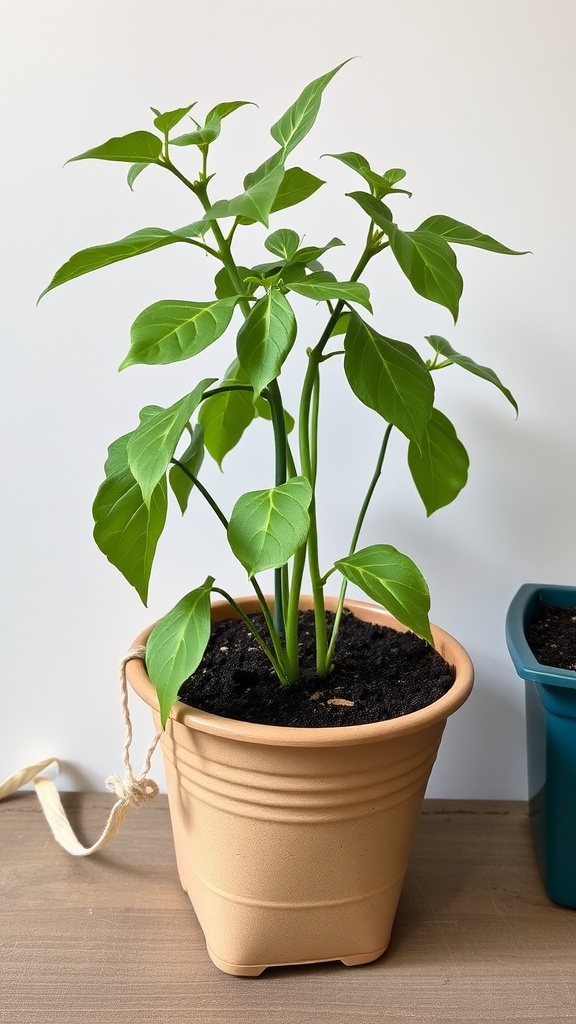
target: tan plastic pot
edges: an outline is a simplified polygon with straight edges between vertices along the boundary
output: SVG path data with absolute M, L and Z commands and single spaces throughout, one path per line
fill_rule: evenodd
M 236 975 L 259 975 L 267 966 L 338 960 L 350 966 L 378 959 L 387 947 L 424 793 L 447 718 L 465 701 L 472 687 L 473 667 L 464 649 L 445 632 L 433 626 L 436 648 L 456 669 L 456 682 L 446 695 L 430 706 L 395 720 L 358 726 L 310 729 L 244 723 L 208 714 L 176 703 L 162 740 L 179 877 L 190 898 L 204 933 L 210 958 L 224 972 Z M 128 664 L 128 678 L 135 691 L 154 709 L 155 722 L 159 724 L 155 691 L 140 660 Z M 399 623 L 381 609 L 366 603 L 350 601 L 346 605 L 358 618 L 402 629 Z M 231 617 L 230 605 L 220 601 L 212 607 L 215 621 Z M 258 611 L 254 598 L 240 601 L 247 613 Z M 149 629 L 136 638 L 135 645 L 145 644 Z M 302 608 L 311 608 L 311 600 L 303 599 Z

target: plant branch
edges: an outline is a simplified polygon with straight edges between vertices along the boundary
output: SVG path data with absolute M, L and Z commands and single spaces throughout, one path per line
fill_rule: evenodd
M 348 554 L 351 555 L 355 552 L 361 530 L 372 498 L 381 473 L 393 425 L 389 423 L 386 429 L 372 477 L 359 514 L 353 534 Z M 331 667 L 342 614 L 347 587 L 347 581 L 343 580 L 341 588 L 327 655 L 327 670 Z

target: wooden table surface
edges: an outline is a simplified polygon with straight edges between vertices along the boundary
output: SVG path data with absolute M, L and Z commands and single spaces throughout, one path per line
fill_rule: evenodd
M 426 801 L 390 948 L 380 961 L 355 969 L 333 964 L 267 970 L 259 979 L 239 979 L 221 974 L 209 961 L 193 911 L 177 880 L 166 800 L 162 797 L 131 813 L 104 853 L 75 860 L 54 844 L 34 794 L 25 793 L 0 804 L 0 1021 L 4 1024 L 246 1024 L 376 1024 L 382 1022 L 464 1022 L 535 1021 L 550 1024 L 576 1020 L 576 913 L 550 904 L 539 882 L 524 803 Z M 92 841 L 101 830 L 113 798 L 105 794 L 69 794 L 64 800 L 74 825 L 84 842 Z

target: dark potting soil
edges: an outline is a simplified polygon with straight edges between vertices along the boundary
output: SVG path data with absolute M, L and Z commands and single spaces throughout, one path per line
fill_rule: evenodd
M 542 606 L 537 615 L 526 630 L 526 638 L 533 654 L 540 663 L 547 666 L 571 670 L 576 670 L 576 608 L 572 608 L 553 606 Z
M 396 718 L 429 705 L 446 693 L 454 683 L 455 669 L 424 641 L 412 634 L 365 622 L 346 612 L 342 617 L 334 668 L 326 679 L 318 677 L 315 670 L 315 637 L 313 611 L 301 612 L 299 634 L 302 676 L 298 683 L 286 687 L 280 684 L 265 656 L 243 622 L 232 620 L 214 624 L 210 641 L 201 666 L 181 687 L 178 699 L 191 706 L 225 717 L 248 722 L 297 727 L 325 727 L 363 724 Z M 253 621 L 262 635 L 267 636 L 263 615 L 253 615 Z M 330 632 L 335 615 L 327 612 L 327 624 Z

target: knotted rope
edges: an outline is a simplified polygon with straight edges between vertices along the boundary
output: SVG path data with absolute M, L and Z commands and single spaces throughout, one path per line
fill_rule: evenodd
M 134 659 L 145 660 L 145 647 L 130 649 L 120 663 L 121 705 L 125 728 L 123 751 L 124 777 L 112 776 L 106 780 L 106 788 L 118 797 L 112 809 L 100 838 L 90 847 L 83 846 L 77 838 L 70 825 L 54 782 L 42 773 L 51 766 L 60 767 L 56 758 L 50 758 L 36 763 L 21 770 L 0 784 L 0 800 L 11 795 L 28 782 L 33 782 L 43 811 L 56 841 L 69 853 L 75 856 L 88 856 L 100 850 L 118 831 L 130 808 L 139 806 L 158 795 L 158 786 L 149 776 L 152 756 L 162 733 L 157 733 L 147 749 L 142 770 L 138 776 L 134 776 L 130 756 L 130 749 L 132 741 L 132 726 L 128 704 L 128 688 L 126 674 L 127 663 Z

